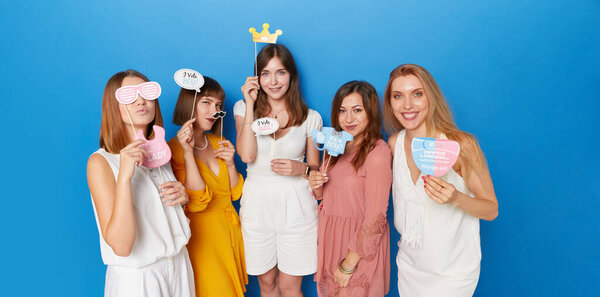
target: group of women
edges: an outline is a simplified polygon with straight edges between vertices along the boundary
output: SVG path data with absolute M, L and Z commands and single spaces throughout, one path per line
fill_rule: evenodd
M 396 262 L 398 267 L 398 290 L 401 296 L 472 296 L 478 281 L 480 264 L 479 219 L 492 220 L 498 215 L 498 206 L 489 172 L 481 149 L 473 136 L 458 129 L 440 89 L 427 70 L 414 64 L 402 65 L 393 70 L 385 90 L 382 109 L 374 87 L 365 81 L 351 81 L 340 87 L 333 98 L 331 114 L 332 128 L 353 135 L 342 155 L 321 157 L 310 134 L 323 126 L 320 114 L 306 105 L 301 95 L 297 67 L 289 50 L 281 44 L 270 44 L 261 49 L 256 62 L 257 76 L 248 77 L 241 88 L 244 98 L 234 105 L 234 114 L 237 134 L 236 145 L 213 134 L 221 124 L 212 115 L 222 110 L 225 93 L 215 80 L 208 77 L 196 101 L 194 91 L 181 89 L 172 121 L 182 127 L 168 143 L 173 154 L 170 162 L 154 170 L 141 165 L 146 152 L 134 135 L 140 129 L 148 140 L 153 138 L 153 125 L 163 126 L 158 102 L 141 93 L 132 104 L 120 104 L 115 97 L 116 90 L 124 86 L 138 86 L 150 80 L 133 69 L 118 73 L 109 79 L 103 94 L 100 148 L 88 160 L 88 180 L 100 236 L 102 259 L 107 266 L 105 296 L 243 296 L 248 274 L 258 276 L 261 296 L 301 296 L 302 276 L 314 274 L 319 296 L 384 296 L 390 289 L 390 246 L 387 213 L 390 188 L 393 194 L 394 222 L 401 236 Z M 458 160 L 451 170 L 442 177 L 423 175 L 413 161 L 410 144 L 414 137 L 434 137 L 457 141 L 461 148 Z M 253 120 L 265 117 L 276 119 L 280 128 L 272 135 L 256 135 L 251 128 Z M 234 162 L 235 151 L 247 165 L 246 181 L 237 171 Z M 382 120 L 392 134 L 387 143 L 382 139 Z M 239 217 L 230 201 L 241 198 Z

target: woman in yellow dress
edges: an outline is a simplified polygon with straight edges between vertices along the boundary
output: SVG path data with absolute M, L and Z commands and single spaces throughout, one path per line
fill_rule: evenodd
M 248 280 L 245 267 L 244 249 L 239 218 L 231 202 L 240 198 L 243 186 L 243 179 L 236 169 L 234 162 L 235 149 L 231 142 L 207 131 L 214 132 L 219 130 L 223 120 L 212 118 L 215 113 L 222 110 L 225 95 L 221 86 L 213 79 L 204 76 L 205 83 L 195 100 L 195 91 L 181 89 L 174 113 L 173 122 L 182 126 L 175 137 L 168 142 L 172 152 L 171 164 L 176 178 L 183 183 L 190 199 L 189 203 L 185 208 L 185 212 L 190 220 L 191 237 L 187 245 L 194 273 L 196 297 L 233 296 L 243 297 Z M 194 118 L 189 119 L 193 112 Z

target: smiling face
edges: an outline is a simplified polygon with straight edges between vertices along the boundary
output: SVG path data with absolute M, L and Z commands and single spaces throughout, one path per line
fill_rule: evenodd
M 359 93 L 354 92 L 348 95 L 343 99 L 339 109 L 338 120 L 339 124 L 342 129 L 356 138 L 356 136 L 364 132 L 369 122 L 368 116 L 363 105 L 363 99 Z
M 421 82 L 415 75 L 406 75 L 395 78 L 391 83 L 390 102 L 394 115 L 403 127 L 408 131 L 417 131 L 421 134 L 426 135 L 426 127 L 425 123 L 429 110 L 429 100 Z
M 215 97 L 211 96 L 203 96 L 197 100 L 195 111 L 195 115 L 196 119 L 195 123 L 195 127 L 199 127 L 201 131 L 206 131 L 211 130 L 213 126 L 218 119 L 213 118 L 213 114 L 218 111 L 222 111 L 222 101 Z
M 119 104 L 119 108 L 122 121 L 128 126 L 130 125 L 129 115 L 130 116 L 136 131 L 139 129 L 145 129 L 155 118 L 155 112 L 156 100 L 147 100 L 143 98 L 138 94 L 134 102 L 130 104 Z M 147 82 L 143 79 L 136 76 L 128 76 L 123 79 L 121 86 L 135 86 Z M 130 111 L 128 115 L 127 111 Z
M 290 74 L 288 70 L 286 70 L 279 57 L 275 56 L 276 57 L 271 58 L 267 64 L 261 72 L 259 77 L 260 79 L 261 90 L 265 92 L 267 96 L 270 100 L 278 100 L 283 98 L 289 88 L 290 80 Z

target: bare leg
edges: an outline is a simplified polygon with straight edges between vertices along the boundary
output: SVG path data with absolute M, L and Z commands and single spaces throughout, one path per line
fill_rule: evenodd
M 286 274 L 282 272 L 279 272 L 279 288 L 281 292 L 281 297 L 302 297 L 303 295 L 301 289 L 302 282 L 303 276 L 294 276 Z
M 263 274 L 258 276 L 258 280 L 260 288 L 260 297 L 281 297 L 279 290 L 278 283 L 278 270 L 276 266 L 267 272 Z

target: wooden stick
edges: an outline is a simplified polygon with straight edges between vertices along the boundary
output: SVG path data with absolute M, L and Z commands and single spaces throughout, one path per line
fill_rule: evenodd
M 195 107 L 196 103 L 196 97 L 198 92 L 196 90 L 195 92 L 192 111 L 190 118 L 191 119 L 193 118 L 194 114 Z
M 329 155 L 329 156 L 326 167 L 325 168 L 325 173 L 324 171 L 325 175 L 327 172 L 328 166 L 330 162 L 331 158 L 331 155 Z
M 223 118 L 225 117 L 221 117 L 221 136 L 220 140 L 222 141 L 223 139 L 223 129 L 224 123 Z
M 257 76 L 257 44 L 258 43 L 254 42 L 255 48 L 254 46 L 255 55 L 254 76 Z
M 326 149 L 325 151 L 324 149 L 322 160 L 320 167 L 320 171 L 323 172 L 324 167 L 325 163 L 325 157 L 327 153 Z
M 158 167 L 159 171 L 159 172 L 161 176 L 163 183 L 167 182 L 166 181 L 166 179 L 165 179 L 162 171 L 160 166 Z
M 276 157 L 277 153 L 277 146 L 276 139 L 277 141 L 276 136 L 276 130 L 273 134 L 274 142 L 274 157 Z
M 128 109 L 126 105 L 125 108 L 129 119 L 129 123 L 130 123 L 133 133 L 133 137 L 135 137 L 135 133 L 136 134 L 134 126 L 132 122 L 132 118 L 131 117 Z

